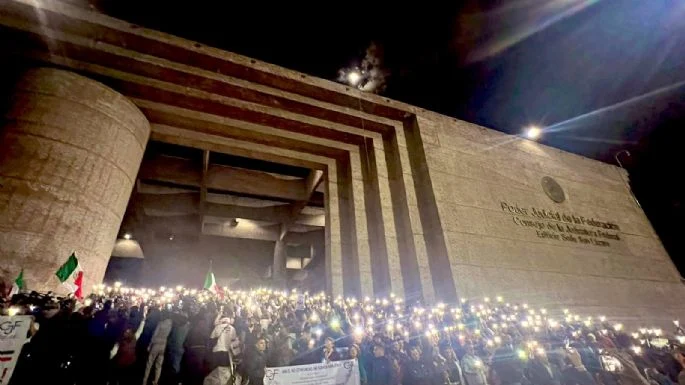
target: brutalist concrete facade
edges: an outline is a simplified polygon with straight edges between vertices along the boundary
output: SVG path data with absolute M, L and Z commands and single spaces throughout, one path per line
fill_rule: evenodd
M 111 237 L 118 217 L 142 153 L 147 119 L 154 140 L 324 171 L 326 204 L 326 273 L 328 290 L 332 295 L 381 296 L 398 295 L 430 301 L 503 296 L 512 301 L 571 308 L 580 313 L 594 315 L 601 312 L 633 324 L 648 320 L 663 323 L 685 314 L 684 307 L 670 299 L 684 295 L 679 276 L 646 217 L 632 197 L 624 171 L 619 168 L 474 125 L 292 71 L 140 27 L 65 2 L 16 0 L 3 4 L 1 52 L 17 66 L 44 65 L 77 72 L 100 81 L 130 99 L 144 117 L 130 107 L 131 117 L 119 116 L 123 107 L 111 113 L 120 124 L 115 131 L 133 133 L 126 145 L 136 149 L 132 156 L 117 153 L 123 187 L 107 200 L 111 212 L 101 234 L 86 237 Z M 5 233 L 3 263 L 14 274 L 31 255 L 20 250 L 28 243 L 16 232 Z M 87 240 L 77 237 L 62 249 L 85 247 Z M 22 206 L 3 211 L 3 217 L 21 215 Z M 101 256 L 91 258 L 95 271 L 104 271 Z M 3 196 L 8 196 L 7 171 L 3 164 Z M 57 190 L 69 187 L 66 183 L 55 186 Z M 27 144 L 26 153 L 37 151 Z
M 4 116 L 0 141 L 0 253 L 3 269 L 17 274 L 23 267 L 26 279 L 34 290 L 55 289 L 58 283 L 55 272 L 71 253 L 75 252 L 86 269 L 85 282 L 93 284 L 102 280 L 149 136 L 149 124 L 141 112 L 126 98 L 102 84 L 67 71 L 42 68 L 31 70 L 22 75 L 9 97 L 11 104 Z

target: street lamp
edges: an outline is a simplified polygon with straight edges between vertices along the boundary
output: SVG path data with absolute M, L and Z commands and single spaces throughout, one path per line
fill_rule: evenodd
M 357 86 L 361 80 L 362 76 L 360 72 L 356 70 L 351 70 L 347 75 L 347 79 L 351 86 Z
M 125 233 L 123 237 L 124 237 L 124 239 L 128 240 L 132 239 L 132 235 L 129 233 Z
M 536 140 L 540 137 L 542 133 L 542 129 L 536 126 L 531 126 L 526 129 L 526 130 L 525 134 L 528 139 L 532 140 Z

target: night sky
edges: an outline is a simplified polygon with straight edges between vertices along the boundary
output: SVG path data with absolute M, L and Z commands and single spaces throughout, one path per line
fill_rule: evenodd
M 109 14 L 128 21 L 333 81 L 342 69 L 372 63 L 383 84 L 375 91 L 385 96 L 515 135 L 531 123 L 547 128 L 542 143 L 615 164 L 614 155 L 624 149 L 631 152 L 618 155 L 630 173 L 633 190 L 681 272 L 685 274 L 685 188 L 680 181 L 684 174 L 685 104 L 685 2 L 676 0 L 553 0 L 451 1 L 446 4 L 385 2 L 320 2 L 313 6 L 289 2 L 229 1 L 97 0 L 97 7 Z

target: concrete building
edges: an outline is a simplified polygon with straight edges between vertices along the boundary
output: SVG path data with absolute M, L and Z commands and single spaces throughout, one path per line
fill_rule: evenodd
M 622 169 L 374 95 L 124 22 L 65 1 L 10 0 L 2 2 L 0 16 L 0 51 L 14 81 L 5 91 L 6 107 L 0 143 L 0 255 L 3 274 L 14 277 L 23 266 L 30 287 L 50 290 L 58 285 L 53 272 L 73 250 L 81 257 L 88 285 L 101 282 L 120 226 L 153 236 L 140 240 L 147 259 L 173 254 L 171 270 L 205 272 L 207 258 L 219 264 L 242 252 L 272 260 L 271 281 L 278 286 L 286 280 L 287 263 L 296 268 L 319 262 L 331 295 L 384 296 L 393 294 L 430 301 L 502 296 L 510 300 L 572 309 L 582 314 L 605 314 L 635 324 L 648 320 L 664 323 L 685 315 L 685 306 L 671 299 L 685 295 L 680 277 L 640 207 L 635 202 Z

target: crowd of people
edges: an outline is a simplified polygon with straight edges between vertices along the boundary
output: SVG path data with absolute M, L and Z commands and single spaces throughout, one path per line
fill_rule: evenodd
M 524 304 L 506 304 L 502 298 L 462 301 L 456 304 L 427 307 L 419 303 L 408 304 L 394 295 L 376 299 L 332 298 L 325 295 L 267 290 L 207 292 L 183 288 L 133 289 L 116 284 L 110 288 L 99 284 L 86 299 L 60 298 L 34 293 L 17 295 L 3 304 L 3 313 L 33 315 L 33 323 L 10 383 L 14 385 L 46 383 L 54 384 L 165 385 L 188 385 L 263 384 L 265 368 L 320 363 L 350 359 L 357 361 L 361 383 L 371 385 L 434 385 L 441 384 L 480 385 L 685 385 L 685 351 L 680 347 L 685 340 L 677 320 L 673 333 L 667 336 L 661 329 L 641 329 L 629 334 L 620 323 L 611 323 L 603 317 L 582 317 L 565 310 L 535 309 Z

